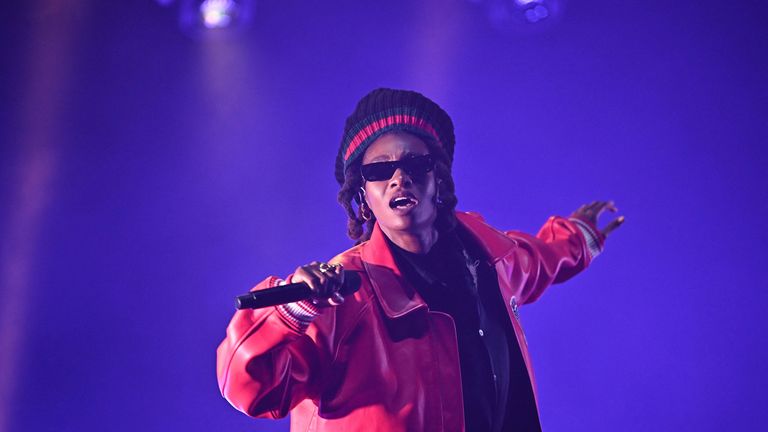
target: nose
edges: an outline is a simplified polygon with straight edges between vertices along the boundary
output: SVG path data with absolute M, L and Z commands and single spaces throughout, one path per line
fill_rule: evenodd
M 413 180 L 409 174 L 405 172 L 402 168 L 397 168 L 392 177 L 389 181 L 389 188 L 395 188 L 399 186 L 405 188 L 411 186 L 413 182 Z

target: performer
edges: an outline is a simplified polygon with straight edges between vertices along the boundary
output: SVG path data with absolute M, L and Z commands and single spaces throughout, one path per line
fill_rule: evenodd
M 617 211 L 612 202 L 598 201 L 582 206 L 567 218 L 550 217 L 536 236 L 514 231 L 500 231 L 486 224 L 478 214 L 454 211 L 457 203 L 451 171 L 455 141 L 452 121 L 441 107 L 417 92 L 378 88 L 364 97 L 347 120 L 334 171 L 341 188 L 338 197 L 348 216 L 348 233 L 357 245 L 327 262 L 314 262 L 301 266 L 283 280 L 272 275 L 254 287 L 254 291 L 288 283 L 304 282 L 312 288 L 313 299 L 268 308 L 236 311 L 217 353 L 218 384 L 223 395 L 235 408 L 253 417 L 278 418 L 291 414 L 291 431 L 540 431 L 531 361 L 519 314 L 518 306 L 535 301 L 550 284 L 563 282 L 585 269 L 602 250 L 606 236 L 624 222 L 621 216 L 598 230 L 597 219 L 604 210 Z M 343 270 L 358 272 L 362 280 L 360 290 L 345 298 L 339 293 Z

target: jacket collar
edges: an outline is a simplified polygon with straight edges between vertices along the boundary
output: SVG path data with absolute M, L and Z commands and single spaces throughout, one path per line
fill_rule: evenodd
M 375 223 L 370 240 L 362 245 L 361 256 L 365 270 L 369 276 L 372 288 L 379 300 L 386 315 L 390 318 L 397 318 L 421 308 L 426 309 L 427 305 L 417 291 L 405 278 L 397 265 L 381 228 Z M 479 241 L 493 264 L 506 255 L 516 243 L 500 232 L 489 226 L 477 215 L 466 213 L 457 213 L 457 220 Z
M 492 263 L 494 264 L 509 254 L 512 249 L 517 246 L 517 242 L 509 237 L 504 233 L 488 225 L 479 214 L 468 212 L 457 212 L 456 215 L 458 220 L 476 239 L 483 248 Z

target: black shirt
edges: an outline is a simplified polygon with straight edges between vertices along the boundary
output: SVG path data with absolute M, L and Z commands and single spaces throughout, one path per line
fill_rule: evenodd
M 468 232 L 459 226 L 454 230 L 441 233 L 439 239 L 427 254 L 415 254 L 404 250 L 389 242 L 398 266 L 424 299 L 430 309 L 449 314 L 454 320 L 458 341 L 466 431 L 541 431 L 531 385 L 521 352 L 511 326 L 499 289 L 495 271 L 484 252 Z

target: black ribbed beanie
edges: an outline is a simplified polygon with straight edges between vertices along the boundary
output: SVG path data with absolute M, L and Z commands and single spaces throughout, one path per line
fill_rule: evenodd
M 335 176 L 340 185 L 344 183 L 344 172 L 348 167 L 364 154 L 369 145 L 384 134 L 395 131 L 405 131 L 437 142 L 446 152 L 451 164 L 453 159 L 455 140 L 453 123 L 447 113 L 433 101 L 419 93 L 413 91 L 379 88 L 369 93 L 359 101 L 353 113 L 347 118 L 341 143 L 336 160 L 335 169 Z

